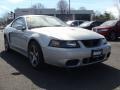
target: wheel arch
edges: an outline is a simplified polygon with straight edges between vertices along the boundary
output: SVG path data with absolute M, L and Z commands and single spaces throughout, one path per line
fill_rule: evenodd
M 39 46 L 41 49 L 41 45 L 40 42 L 37 42 L 39 41 L 34 38 L 32 38 L 28 41 L 27 50 L 28 51 L 30 43 L 32 42 L 36 42 Z
M 7 36 L 4 32 L 4 38 L 7 38 Z
M 7 34 L 8 33 L 4 33 L 4 40 L 5 38 L 9 41 L 7 42 L 10 42 L 10 38 L 9 33 Z
M 31 38 L 28 43 L 27 51 L 28 53 L 30 43 L 32 42 L 36 42 L 39 46 L 39 50 L 40 49 L 43 60 L 44 63 L 45 61 L 44 56 L 41 44 L 34 38 Z

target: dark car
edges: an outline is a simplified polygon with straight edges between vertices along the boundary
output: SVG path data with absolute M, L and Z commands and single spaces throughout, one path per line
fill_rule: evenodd
M 87 29 L 92 30 L 92 28 L 100 25 L 104 22 L 102 21 L 87 21 L 83 23 L 79 26 L 82 28 L 83 28 Z
M 118 20 L 111 20 L 104 22 L 104 23 L 97 27 L 94 27 L 93 30 L 94 31 L 105 36 L 108 40 L 116 40 L 119 36 L 120 38 L 120 21 Z
M 70 26 L 75 27 L 77 27 L 84 22 L 86 21 L 83 20 L 73 20 L 65 22 Z

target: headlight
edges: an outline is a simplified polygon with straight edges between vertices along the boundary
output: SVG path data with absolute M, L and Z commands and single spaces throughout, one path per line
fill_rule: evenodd
M 55 40 L 51 40 L 49 44 L 49 46 L 53 47 L 62 48 L 79 48 L 80 46 L 78 42 L 79 41 L 67 41 Z
M 108 44 L 107 43 L 107 41 L 104 37 L 102 40 L 102 45 Z

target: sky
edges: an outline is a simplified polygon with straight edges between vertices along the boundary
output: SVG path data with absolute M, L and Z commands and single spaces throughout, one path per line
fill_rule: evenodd
M 117 17 L 118 15 L 118 11 L 116 5 L 117 1 L 120 1 L 118 0 L 71 0 L 71 8 L 78 9 L 81 7 L 84 7 L 89 10 L 99 11 L 103 13 L 105 11 L 107 11 L 113 13 L 113 15 Z M 57 8 L 57 4 L 59 0 L 1 0 L 0 3 L 0 17 L 1 17 L 6 13 L 12 11 L 14 11 L 14 9 L 19 8 L 28 8 L 33 5 L 37 3 L 41 3 L 45 6 L 43 7 L 50 8 Z M 66 0 L 67 2 L 70 0 Z

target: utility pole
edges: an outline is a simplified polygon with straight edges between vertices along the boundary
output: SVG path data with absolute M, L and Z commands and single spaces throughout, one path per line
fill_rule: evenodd
M 69 12 L 68 10 L 69 14 L 68 16 L 70 20 L 71 16 L 71 14 L 70 16 L 71 12 L 71 1 L 69 0 Z
M 71 1 L 69 0 L 69 16 L 70 14 L 70 13 L 71 9 L 70 11 L 71 5 Z
M 120 0 L 118 2 L 118 7 L 119 17 L 119 21 L 120 19 Z

